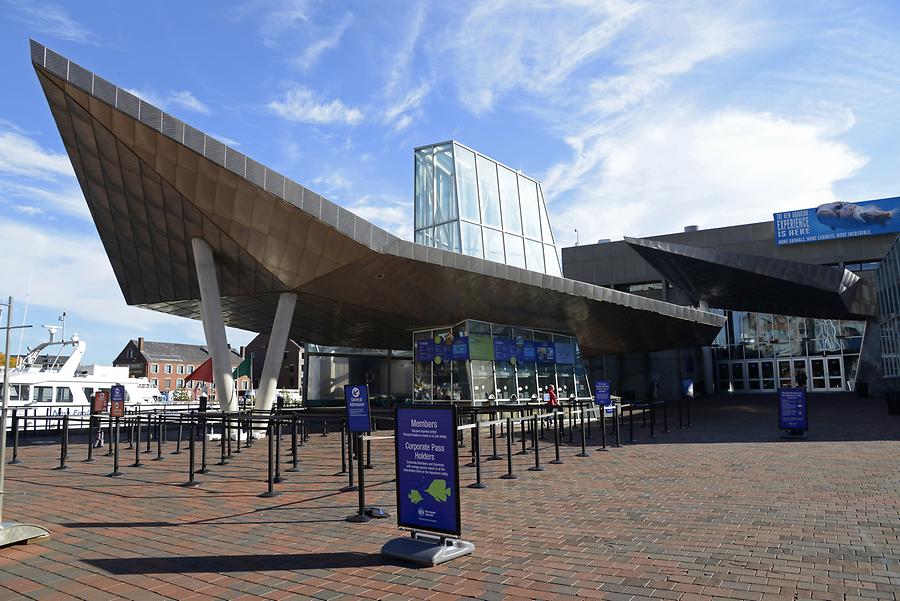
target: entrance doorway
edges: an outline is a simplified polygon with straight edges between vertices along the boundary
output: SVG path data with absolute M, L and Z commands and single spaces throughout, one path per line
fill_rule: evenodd
M 809 357 L 810 368 L 809 372 L 810 376 L 808 385 L 812 391 L 839 391 L 844 389 L 843 366 L 843 362 L 840 357 Z

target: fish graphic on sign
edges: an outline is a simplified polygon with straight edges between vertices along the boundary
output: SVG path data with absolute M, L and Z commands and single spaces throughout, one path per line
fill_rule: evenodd
M 821 205 L 816 209 L 816 217 L 819 222 L 833 230 L 840 229 L 857 229 L 874 225 L 884 226 L 891 221 L 894 211 L 880 209 L 874 206 L 863 207 L 857 204 L 846 202 L 834 202 Z

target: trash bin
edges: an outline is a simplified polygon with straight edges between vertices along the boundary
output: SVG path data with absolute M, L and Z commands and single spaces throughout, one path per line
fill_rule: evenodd
M 862 381 L 857 381 L 855 386 L 857 395 L 860 398 L 869 398 L 869 383 Z

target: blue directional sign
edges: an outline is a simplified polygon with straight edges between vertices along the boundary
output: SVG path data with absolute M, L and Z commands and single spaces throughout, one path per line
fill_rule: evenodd
M 113 402 L 125 402 L 125 389 L 124 385 L 113 385 L 110 389 L 110 400 Z
M 366 385 L 344 385 L 347 421 L 349 432 L 360 433 L 372 431 L 368 389 Z
M 778 392 L 779 404 L 779 420 L 780 428 L 784 430 L 808 430 L 808 423 L 806 389 L 802 388 L 780 388 Z
M 594 385 L 595 401 L 595 405 L 607 406 L 612 404 L 610 390 L 610 382 L 607 380 L 596 380 Z
M 395 435 L 397 522 L 399 527 L 459 536 L 461 532 L 458 456 L 456 440 L 456 408 L 452 405 L 409 405 L 395 407 L 396 428 Z

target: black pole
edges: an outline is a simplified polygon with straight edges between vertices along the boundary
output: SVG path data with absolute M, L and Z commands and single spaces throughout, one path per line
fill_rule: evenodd
M 228 464 L 228 461 L 226 459 L 226 448 L 225 415 L 223 412 L 221 425 L 220 448 L 220 461 L 215 465 L 223 466 Z
M 298 426 L 296 413 L 291 413 L 291 435 L 292 457 L 292 467 L 285 471 L 294 472 L 299 472 L 298 455 Z
M 58 466 L 52 469 L 57 470 L 65 470 L 70 469 L 65 462 L 67 455 L 68 422 L 70 416 L 66 415 L 57 422 L 62 424 L 60 428 L 60 462 Z
M 686 400 L 687 427 L 692 427 L 691 410 L 691 398 L 689 395 Z
M 347 473 L 347 463 L 346 452 L 347 450 L 345 429 L 346 431 L 346 425 L 342 423 L 341 432 L 341 471 L 336 475 L 343 475 Z
M 554 407 L 553 414 L 554 446 L 555 448 L 555 459 L 550 461 L 551 464 L 563 464 L 564 462 L 560 457 L 560 431 L 561 427 L 560 418 L 560 413 L 558 409 Z
M 653 400 L 649 402 L 650 422 L 650 434 L 649 434 L 651 438 L 655 437 L 655 416 Z
M 163 434 L 165 427 L 165 418 L 164 414 L 157 417 L 157 457 L 152 460 L 155 461 L 162 461 L 166 459 L 162 454 L 162 446 Z
M 243 427 L 243 422 L 240 411 L 239 411 L 236 417 L 236 443 L 234 451 L 235 454 L 239 454 L 242 452 L 241 447 L 241 438 Z
M 277 418 L 275 425 L 276 432 L 275 439 L 275 472 L 274 481 L 276 484 L 284 482 L 286 480 L 282 477 L 280 468 L 281 462 L 281 449 L 282 437 L 281 420 L 282 418 L 280 414 Z
M 13 466 L 22 462 L 18 459 L 19 437 L 19 419 L 16 408 L 13 412 L 12 429 L 13 427 L 13 450 L 12 459 L 7 463 Z M 27 414 L 27 408 L 26 410 L 26 416 Z
M 134 446 L 135 428 L 135 421 L 133 417 L 130 419 L 126 419 L 126 426 L 128 429 L 128 445 L 127 449 L 131 450 Z
M 141 453 L 140 446 L 140 438 L 141 434 L 140 430 L 141 426 L 141 419 L 139 414 L 135 416 L 136 424 L 136 441 L 134 445 L 135 453 L 135 461 L 132 467 L 141 467 L 140 454 Z
M 207 466 L 207 447 L 206 424 L 206 416 L 198 416 L 198 426 L 200 431 L 201 443 L 201 469 L 196 472 L 200 474 L 206 474 L 210 472 Z
M 588 411 L 587 414 L 587 438 L 590 439 L 592 438 L 591 423 L 591 413 Z M 583 411 L 587 411 L 586 407 L 590 404 L 581 403 L 580 401 L 579 405 Z
M 533 421 L 532 426 L 532 438 L 534 445 L 534 451 L 535 465 L 528 470 L 531 471 L 544 471 L 545 468 L 542 467 L 540 463 L 540 455 L 538 437 L 538 430 L 539 426 L 538 423 L 539 419 L 536 413 L 532 418 Z
M 146 448 L 143 453 L 151 453 L 152 425 L 152 414 L 148 413 L 147 418 L 147 425 Z
M 512 446 L 512 440 L 513 436 L 512 431 L 513 426 L 511 417 L 507 417 L 507 434 L 506 438 L 507 446 L 507 457 L 508 473 L 499 477 L 503 479 L 516 479 L 517 475 L 513 473 Z
M 94 441 L 94 429 L 95 419 L 93 415 L 89 415 L 88 428 L 87 458 L 82 461 L 88 463 L 95 462 L 92 456 L 92 452 Z M 14 413 L 13 420 L 13 427 L 16 428 L 16 417 Z
M 496 424 L 492 423 L 490 427 L 491 428 L 492 448 L 492 455 L 487 458 L 489 460 L 499 460 L 503 458 L 498 455 L 497 442 L 497 433 Z
M 670 432 L 668 420 L 668 412 L 667 408 L 668 404 L 668 400 L 663 400 L 662 405 L 663 403 L 663 413 L 664 433 L 669 433 Z
M 615 443 L 614 447 L 621 447 L 621 430 L 620 426 L 621 414 L 621 404 L 617 405 L 614 405 L 614 413 Z
M 635 443 L 634 434 L 634 430 L 633 407 L 633 402 L 630 402 L 628 408 L 629 406 L 629 443 L 633 444 Z
M 368 522 L 371 518 L 366 514 L 365 493 L 365 466 L 363 463 L 362 451 L 363 447 L 362 433 L 356 434 L 356 445 L 360 454 L 357 459 L 358 477 L 358 508 L 357 513 L 347 518 L 345 521 L 361 523 Z
M 600 413 L 601 440 L 602 445 L 600 451 L 607 451 L 607 439 L 606 416 L 606 405 L 599 405 Z
M 347 442 L 348 446 L 347 453 L 349 470 L 348 468 L 348 478 L 349 482 L 347 486 L 341 489 L 344 492 L 352 491 L 357 489 L 354 483 L 354 436 L 348 429 L 347 436 Z M 357 459 L 358 464 L 362 459 L 361 457 Z
M 223 429 L 223 437 L 226 437 L 226 443 L 227 447 L 226 458 L 231 460 L 233 457 L 232 453 L 231 434 L 231 417 L 229 414 L 225 413 L 223 417 L 224 424 Z
M 524 411 L 520 411 L 520 418 L 519 420 L 521 432 L 521 452 L 518 454 L 525 455 L 530 451 L 526 448 L 526 421 L 524 418 Z
M 327 417 L 326 417 L 324 418 L 323 419 L 323 431 L 321 435 L 323 437 L 327 437 L 328 435 L 328 424 Z M 342 439 L 342 444 L 343 446 L 344 442 Z M 343 428 L 342 430 L 342 435 L 343 433 Z
M 110 417 L 108 424 L 108 433 L 107 431 L 108 439 L 108 452 L 104 455 L 108 457 L 113 455 L 113 421 Z
M 476 472 L 476 482 L 469 485 L 468 488 L 479 489 L 486 488 L 486 485 L 482 482 L 481 465 L 481 457 L 480 434 L 476 415 L 476 426 L 474 429 L 474 436 L 472 442 Z
M 189 480 L 181 485 L 183 487 L 197 487 L 200 483 L 195 478 L 195 447 L 196 431 L 193 410 L 191 410 L 190 419 L 189 460 Z
M 682 400 L 680 397 L 677 399 L 678 419 L 678 427 L 679 429 L 683 429 L 682 406 Z
M 176 450 L 171 453 L 176 455 L 182 453 L 181 449 L 181 445 L 183 434 L 183 413 L 179 413 L 178 437 L 176 443 Z
M 580 422 L 581 442 L 581 452 L 575 456 L 579 457 L 589 457 L 590 455 L 586 448 L 586 439 L 585 416 L 585 411 L 582 407 L 579 411 Z
M 119 444 L 120 422 L 120 417 L 115 417 L 115 434 L 114 453 L 113 457 L 114 459 L 113 472 L 107 475 L 110 477 L 119 477 L 125 474 L 119 471 Z
M 372 445 L 371 440 L 367 439 L 365 448 L 366 452 L 366 463 L 364 467 L 366 469 L 374 469 L 375 466 L 372 463 Z M 371 435 L 370 431 L 367 435 Z M 360 447 L 361 450 L 361 444 Z
M 267 491 L 259 495 L 260 497 L 267 498 L 278 496 L 282 494 L 274 490 L 275 477 L 274 472 L 275 449 L 274 451 L 274 433 L 272 423 L 270 417 L 267 427 L 268 464 L 267 469 Z
M 570 404 L 569 407 L 569 422 L 568 441 L 571 445 L 574 439 L 573 435 L 574 413 L 574 406 Z

